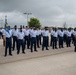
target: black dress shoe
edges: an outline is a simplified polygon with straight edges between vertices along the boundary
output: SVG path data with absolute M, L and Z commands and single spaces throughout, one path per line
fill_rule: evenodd
M 33 51 L 30 52 L 33 53 Z
M 25 52 L 23 52 L 21 53 L 25 54 Z
M 38 48 L 40 48 L 39 46 Z
M 61 48 L 60 45 L 59 48 Z
M 33 51 L 37 52 L 39 51 L 35 50 Z
M 53 46 L 52 49 L 55 49 Z
M 54 49 L 59 49 L 57 47 Z
M 29 49 L 28 47 L 27 49 Z
M 44 51 L 44 48 L 42 48 L 42 51 Z
M 19 52 L 16 53 L 19 54 Z
M 10 54 L 8 55 L 12 56 L 14 55 Z
M 41 50 L 44 51 L 44 49 Z
M 48 48 L 45 50 L 50 50 Z
M 4 55 L 5 58 L 7 55 Z
M 64 48 L 63 46 L 62 48 Z
M 76 50 L 73 51 L 76 52 Z

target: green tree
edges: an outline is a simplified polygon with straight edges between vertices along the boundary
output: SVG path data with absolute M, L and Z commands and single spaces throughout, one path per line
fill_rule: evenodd
M 41 27 L 40 21 L 36 18 L 30 18 L 30 21 L 28 23 L 29 27 Z

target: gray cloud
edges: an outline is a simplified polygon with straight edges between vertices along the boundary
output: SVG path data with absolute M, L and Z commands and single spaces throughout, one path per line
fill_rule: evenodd
M 76 1 L 74 0 L 0 0 L 0 13 L 1 11 L 0 15 L 0 19 L 4 19 L 4 15 L 6 15 L 7 13 L 8 17 L 8 21 L 10 25 L 14 26 L 14 24 L 18 24 L 18 25 L 22 24 L 26 25 L 26 16 L 23 15 L 24 12 L 30 12 L 33 14 L 29 16 L 29 18 L 32 17 L 36 17 L 40 20 L 41 24 L 45 26 L 45 25 L 52 26 L 52 25 L 55 26 L 62 26 L 65 21 L 66 21 L 67 25 L 70 26 L 70 24 L 73 28 L 76 24 L 76 21 L 75 23 L 76 17 Z

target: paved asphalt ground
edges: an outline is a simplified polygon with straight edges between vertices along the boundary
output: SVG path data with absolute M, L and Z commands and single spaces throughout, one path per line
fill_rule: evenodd
M 76 53 L 72 52 L 68 52 L 68 53 L 59 54 L 51 56 L 49 56 L 38 58 L 27 60 L 20 61 L 11 63 L 4 64 L 0 65 L 0 75 L 76 75 Z
M 12 58 L 11 56 L 4 57 L 4 47 L 2 45 L 2 40 L 0 40 L 0 75 L 76 75 L 76 53 L 74 52 L 74 48 L 73 44 L 72 46 L 73 47 L 67 48 L 66 47 L 62 49 L 52 50 L 51 46 L 50 48 L 49 46 L 49 51 L 41 51 L 41 47 L 39 50 L 38 48 L 38 52 L 31 53 L 30 50 L 26 50 L 26 54 L 22 54 L 21 52 L 18 56 L 16 53 L 17 52 L 16 49 L 13 53 L 13 54 Z

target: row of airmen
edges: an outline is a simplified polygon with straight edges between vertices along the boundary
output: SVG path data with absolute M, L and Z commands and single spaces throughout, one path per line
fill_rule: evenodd
M 51 45 L 53 49 L 56 48 L 57 50 L 57 42 L 58 40 L 59 48 L 64 48 L 63 43 L 64 45 L 64 41 L 66 43 L 66 47 L 71 47 L 71 42 L 74 43 L 75 49 L 75 53 L 76 51 L 76 27 L 74 30 L 70 28 L 66 29 L 61 28 L 57 30 L 58 29 L 54 28 L 53 29 L 51 32 L 51 40 L 50 47 Z
M 19 30 L 16 25 L 15 25 L 13 30 L 10 29 L 10 25 L 9 28 L 9 30 L 2 29 L 1 31 L 4 37 L 3 38 L 5 42 L 6 40 L 5 49 L 5 56 L 7 56 L 7 49 L 9 46 L 9 55 L 12 56 L 12 49 L 11 51 L 12 44 L 13 43 L 13 50 L 14 52 L 15 46 L 15 42 L 16 44 L 17 54 L 21 53 L 20 52 L 20 47 L 22 44 L 22 53 L 25 54 L 25 47 L 27 43 L 27 49 L 31 49 L 31 52 L 33 52 L 33 44 L 34 46 L 34 51 L 36 51 L 37 53 L 37 47 L 38 47 L 39 48 L 40 48 L 39 43 L 41 46 L 41 32 L 40 28 L 35 28 L 35 27 L 28 29 L 28 26 L 26 26 L 26 30 L 24 27 L 20 26 Z M 12 36 L 13 38 L 13 42 L 12 42 Z M 36 44 L 38 46 L 36 47 Z
M 9 28 L 9 30 L 4 30 L 4 29 L 1 31 L 4 37 L 2 38 L 6 41 L 5 52 L 5 56 L 7 56 L 7 49 L 9 46 L 9 55 L 12 56 L 12 51 L 11 48 L 13 43 L 13 49 L 14 51 L 15 47 L 15 42 L 16 44 L 17 54 L 21 53 L 20 52 L 20 47 L 22 44 L 22 53 L 25 54 L 25 47 L 27 43 L 27 49 L 30 49 L 32 53 L 33 51 L 33 45 L 34 47 L 34 51 L 38 52 L 37 48 L 40 48 L 41 43 L 42 45 L 42 50 L 43 52 L 45 46 L 47 51 L 48 50 L 50 49 L 48 49 L 49 45 L 49 34 L 48 36 L 49 32 L 48 27 L 45 27 L 45 30 L 41 30 L 40 28 L 34 28 L 36 27 L 30 28 L 29 29 L 27 25 L 26 28 L 25 28 L 21 26 L 20 26 L 19 30 L 16 25 L 15 25 L 13 30 L 10 29 L 10 25 Z M 57 49 L 57 44 L 59 44 L 59 48 L 64 48 L 63 44 L 65 43 L 63 42 L 66 42 L 66 46 L 69 47 L 71 47 L 70 43 L 71 45 L 71 41 L 72 39 L 75 47 L 75 53 L 76 51 L 76 29 L 73 30 L 69 29 L 68 30 L 66 29 L 64 30 L 61 28 L 57 30 L 56 28 L 53 28 L 50 33 L 51 38 L 50 45 L 50 47 L 51 45 L 53 49 Z M 43 41 L 41 41 L 41 37 L 43 37 Z M 12 41 L 12 36 L 13 38 L 13 42 Z

